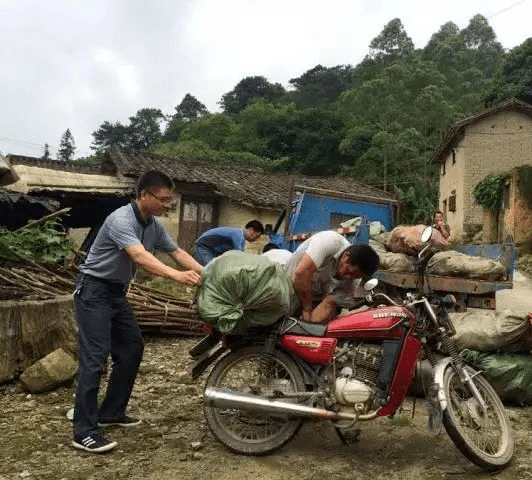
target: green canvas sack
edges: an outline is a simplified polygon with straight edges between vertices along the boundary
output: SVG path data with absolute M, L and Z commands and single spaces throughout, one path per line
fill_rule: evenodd
M 532 404 L 532 356 L 528 354 L 485 353 L 468 349 L 464 349 L 460 353 L 465 359 L 481 370 L 486 378 L 497 392 L 502 401 L 515 404 L 522 406 Z
M 274 324 L 282 315 L 292 315 L 298 308 L 298 299 L 291 281 L 281 265 L 263 256 L 235 251 L 229 251 L 216 258 L 207 265 L 203 273 L 203 278 L 198 297 L 198 311 L 202 320 L 210 324 L 223 333 L 242 333 L 251 327 L 262 327 Z

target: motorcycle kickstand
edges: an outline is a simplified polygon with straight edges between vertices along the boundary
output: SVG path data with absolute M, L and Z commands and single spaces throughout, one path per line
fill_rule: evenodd
M 348 430 L 338 427 L 334 427 L 335 430 L 342 443 L 345 445 L 349 445 L 359 441 L 360 439 L 361 430 L 358 426 Z

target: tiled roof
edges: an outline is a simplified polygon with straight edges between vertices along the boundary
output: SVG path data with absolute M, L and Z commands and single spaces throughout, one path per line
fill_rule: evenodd
M 137 177 L 145 171 L 152 169 L 157 169 L 167 172 L 176 182 L 195 183 L 211 186 L 220 194 L 235 201 L 259 207 L 266 207 L 277 208 L 286 206 L 289 192 L 291 179 L 293 179 L 294 185 L 355 196 L 378 201 L 396 203 L 397 199 L 391 194 L 379 189 L 365 185 L 346 177 L 316 177 L 298 176 L 268 172 L 262 169 L 216 164 L 203 161 L 143 155 L 144 154 L 126 154 L 118 152 L 113 152 L 106 158 L 106 163 L 111 162 L 115 165 L 119 173 L 125 176 Z
M 78 165 L 75 161 L 69 162 L 64 162 L 64 161 L 48 159 L 48 160 L 40 158 L 9 154 L 7 157 L 11 164 L 25 165 L 57 170 L 97 174 L 102 173 L 102 169 L 100 165 Z
M 462 120 L 457 122 L 453 125 L 444 139 L 434 154 L 431 161 L 434 163 L 441 163 L 444 159 L 448 151 L 453 147 L 457 137 L 463 134 L 465 127 L 477 121 L 504 110 L 517 110 L 531 117 L 532 117 L 532 106 L 526 103 L 513 98 L 508 98 L 492 107 L 484 109 Z

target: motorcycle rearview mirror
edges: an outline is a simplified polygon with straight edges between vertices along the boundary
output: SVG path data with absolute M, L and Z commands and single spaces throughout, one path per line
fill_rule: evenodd
M 364 284 L 364 290 L 367 291 L 371 291 L 375 289 L 378 284 L 378 279 L 374 278 L 373 278 L 369 280 Z
M 427 226 L 423 231 L 421 235 L 421 240 L 423 243 L 427 243 L 431 238 L 433 231 L 433 227 L 431 226 Z

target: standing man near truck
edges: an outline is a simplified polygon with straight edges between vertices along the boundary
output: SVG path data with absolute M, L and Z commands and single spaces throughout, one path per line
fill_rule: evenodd
M 116 210 L 107 217 L 99 231 L 82 265 L 74 294 L 74 299 L 79 330 L 79 364 L 74 415 L 74 437 L 72 445 L 76 448 L 93 453 L 101 453 L 113 449 L 118 443 L 105 439 L 100 432 L 100 427 L 111 426 L 133 427 L 141 421 L 127 415 L 126 410 L 142 357 L 144 345 L 139 327 L 126 298 L 127 287 L 134 274 L 137 264 L 152 274 L 169 278 L 179 283 L 197 285 L 200 281 L 201 266 L 186 252 L 178 247 L 155 217 L 162 215 L 173 198 L 173 182 L 165 173 L 153 170 L 141 176 L 138 182 L 136 200 Z M 112 359 L 112 369 L 103 403 L 98 406 L 97 397 L 103 368 L 110 352 Z M 174 261 L 184 267 L 185 271 L 175 269 L 161 262 L 152 254 L 151 250 L 165 250 Z
M 230 250 L 244 250 L 246 241 L 253 242 L 257 240 L 264 232 L 264 228 L 261 222 L 257 220 L 252 220 L 245 225 L 244 229 L 229 227 L 221 227 L 213 228 L 208 230 L 198 237 L 195 243 L 195 257 L 201 265 L 205 265 L 214 258 L 217 257 Z
M 379 257 L 373 248 L 366 244 L 354 245 L 337 232 L 331 231 L 323 231 L 313 235 L 302 243 L 296 250 L 288 261 L 285 269 L 291 278 L 300 301 L 302 320 L 313 323 L 326 323 L 336 315 L 338 307 L 345 306 L 349 307 L 354 301 L 355 280 L 373 275 L 379 264 Z

